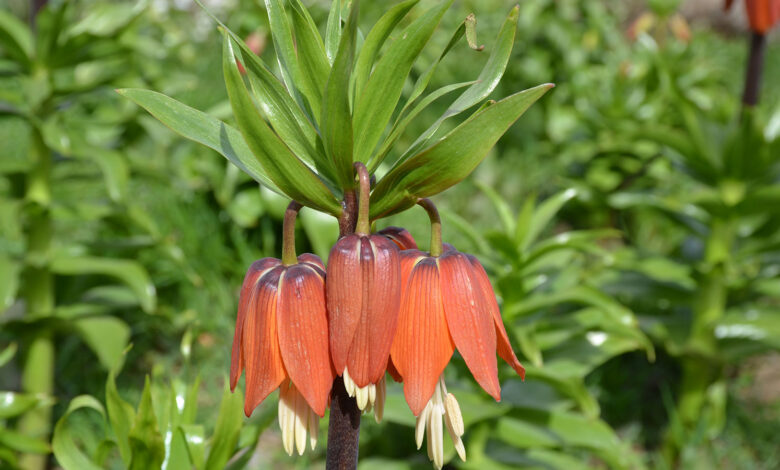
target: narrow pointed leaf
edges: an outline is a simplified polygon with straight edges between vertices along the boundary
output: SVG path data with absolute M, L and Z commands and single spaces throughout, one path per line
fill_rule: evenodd
M 300 0 L 289 0 L 292 7 L 292 16 L 295 33 L 296 45 L 303 75 L 310 76 L 316 89 L 323 90 L 331 67 L 327 57 L 324 44 L 314 21 Z
M 93 274 L 109 276 L 118 279 L 130 287 L 137 297 L 143 309 L 148 313 L 153 311 L 156 306 L 156 294 L 154 285 L 144 267 L 135 261 L 129 260 L 92 257 L 82 257 L 54 256 L 51 261 L 51 270 L 55 273 L 65 275 L 86 275 Z
M 356 46 L 357 24 L 359 8 L 358 1 L 355 0 L 344 30 L 336 57 L 326 85 L 321 120 L 322 138 L 326 152 L 333 167 L 336 171 L 338 181 L 343 188 L 350 188 L 354 186 L 353 161 L 353 125 L 349 97 L 349 83 L 353 65 Z
M 537 238 L 563 206 L 577 195 L 577 190 L 573 188 L 562 191 L 540 203 L 531 217 L 530 222 L 526 227 L 518 228 L 518 230 L 524 230 L 525 233 L 523 237 L 518 236 L 521 250 L 526 250 Z
M 356 159 L 366 163 L 379 140 L 397 104 L 407 77 L 415 60 L 433 33 L 444 13 L 451 6 L 452 0 L 447 0 L 440 5 L 425 12 L 402 32 L 399 37 L 389 47 L 387 51 L 378 62 L 360 95 L 355 97 L 354 131 Z
M 138 89 L 123 89 L 117 91 L 145 109 L 169 128 L 186 138 L 192 140 L 215 150 L 255 180 L 264 185 L 275 192 L 282 194 L 281 190 L 270 180 L 262 166 L 247 145 L 239 131 L 217 119 L 160 93 L 148 90 Z
M 371 197 L 371 218 L 374 220 L 413 206 L 420 197 L 428 197 L 439 193 L 462 180 L 473 171 L 499 139 L 520 116 L 538 99 L 551 88 L 552 84 L 545 84 L 515 94 L 477 112 L 434 145 L 393 168 L 378 184 Z
M 24 23 L 9 12 L 5 10 L 0 10 L 0 45 L 9 55 L 26 64 L 31 62 L 34 51 L 33 37 L 29 29 Z
M 393 30 L 400 21 L 419 0 L 407 0 L 394 6 L 383 15 L 372 28 L 361 47 L 355 67 L 355 81 L 354 88 L 356 96 L 360 96 L 373 68 L 377 55 L 385 42 Z
M 516 7 L 511 10 L 499 32 L 489 59 L 479 76 L 476 83 L 462 94 L 436 122 L 425 131 L 405 153 L 402 159 L 417 152 L 426 145 L 445 120 L 462 112 L 481 102 L 490 95 L 499 82 L 506 68 L 512 50 L 516 32 L 519 7 Z
M 239 390 L 232 394 L 226 380 L 216 425 L 211 446 L 205 466 L 205 470 L 222 470 L 232 455 L 238 442 L 242 424 L 243 396 Z
M 368 166 L 371 173 L 377 168 L 391 150 L 393 145 L 412 121 L 424 110 L 438 99 L 456 90 L 473 84 L 475 82 L 463 82 L 442 87 L 429 94 L 407 113 L 395 124 L 389 134 L 376 154 L 371 160 Z
M 106 405 L 111 428 L 115 435 L 122 460 L 127 465 L 129 465 L 132 455 L 129 442 L 129 434 L 133 423 L 135 419 L 135 412 L 132 406 L 121 398 L 117 389 L 113 372 L 111 372 L 106 382 Z
M 318 117 L 321 111 L 322 89 L 317 87 L 314 77 L 304 71 L 298 53 L 291 26 L 283 4 L 282 0 L 265 0 L 265 4 L 268 15 L 271 33 L 276 53 L 285 83 L 291 92 L 297 90 L 305 99 L 311 110 L 313 116 Z
M 304 163 L 299 160 L 270 128 L 262 118 L 252 100 L 235 63 L 234 49 L 227 33 L 224 38 L 223 69 L 227 90 L 236 120 L 247 144 L 260 162 L 269 177 L 285 194 L 307 206 L 335 215 L 340 214 L 341 208 L 335 197 L 322 182 Z
M 333 0 L 331 6 L 326 26 L 325 45 L 326 55 L 330 64 L 332 65 L 335 59 L 340 42 L 341 34 L 341 24 L 342 20 L 341 11 L 341 6 L 342 0 Z
M 156 415 L 153 407 L 150 382 L 147 376 L 145 385 L 133 426 L 129 434 L 129 440 L 132 457 L 128 470 L 145 470 L 153 468 L 161 468 L 165 455 L 165 449 L 164 442 L 159 430 Z

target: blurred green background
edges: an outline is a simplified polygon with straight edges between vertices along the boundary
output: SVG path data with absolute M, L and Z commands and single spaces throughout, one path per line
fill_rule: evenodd
M 549 81 L 558 85 L 523 116 L 466 182 L 434 198 L 443 212 L 445 240 L 479 257 L 493 279 L 511 340 L 529 373 L 523 383 L 505 365 L 499 369 L 503 400 L 497 404 L 478 388 L 459 358 L 448 369 L 447 383 L 460 402 L 466 425 L 467 463 L 451 459 L 448 468 L 618 468 L 780 468 L 780 58 L 780 42 L 769 37 L 761 105 L 740 120 L 740 99 L 749 40 L 741 4 L 726 15 L 719 1 L 522 0 L 515 48 L 496 98 Z M 113 89 L 131 87 L 157 90 L 228 122 L 232 117 L 221 74 L 221 41 L 215 26 L 194 2 L 183 0 L 118 1 L 96 0 L 51 1 L 31 20 L 36 1 L 0 0 L 0 468 L 147 468 L 160 457 L 164 468 L 324 468 L 325 419 L 317 451 L 291 459 L 282 452 L 273 395 L 249 419 L 243 417 L 240 394 L 224 393 L 239 288 L 246 268 L 257 258 L 280 255 L 281 217 L 288 201 L 259 186 L 215 152 L 179 137 Z M 414 71 L 423 73 L 449 39 L 449 33 L 470 13 L 475 12 L 480 53 L 461 43 L 439 66 L 432 87 L 476 79 L 512 2 L 503 0 L 457 0 Z M 425 452 L 414 449 L 413 421 L 398 384 L 390 385 L 384 423 L 363 419 L 360 469 L 430 469 Z M 243 38 L 255 32 L 268 64 L 273 51 L 262 1 L 210 0 L 207 6 Z M 325 258 L 339 231 L 331 218 L 304 209 L 299 222 L 298 252 L 312 251 Z M 427 219 L 419 208 L 379 223 L 406 226 L 424 247 L 428 243 Z M 447 108 L 445 99 L 413 121 L 403 148 Z M 361 24 L 371 25 L 390 4 L 364 1 Z M 304 1 L 323 30 L 330 1 Z

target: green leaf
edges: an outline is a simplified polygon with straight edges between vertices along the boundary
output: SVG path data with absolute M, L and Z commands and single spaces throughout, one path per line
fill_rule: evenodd
M 13 358 L 17 351 L 18 346 L 16 342 L 12 342 L 1 351 L 0 352 L 0 368 L 9 363 L 12 358 Z
M 34 46 L 33 37 L 28 27 L 20 20 L 4 9 L 0 11 L 0 45 L 10 56 L 26 65 L 31 64 L 34 52 Z
M 50 450 L 47 442 L 8 429 L 4 426 L 0 428 L 0 448 L 6 447 L 21 453 L 48 454 Z M 66 470 L 70 470 L 68 467 Z
M 55 256 L 51 261 L 51 269 L 54 273 L 64 275 L 86 275 L 95 274 L 113 277 L 127 284 L 134 292 L 138 298 L 144 311 L 149 313 L 155 310 L 156 304 L 156 297 L 155 288 L 144 267 L 135 261 L 109 258 L 85 257 Z
M 276 53 L 284 81 L 290 91 L 298 91 L 306 100 L 312 112 L 312 116 L 317 117 L 321 115 L 321 105 L 323 88 L 319 87 L 314 76 L 304 69 L 299 58 L 291 27 L 282 0 L 265 0 L 265 4 L 268 15 L 271 33 Z
M 181 425 L 177 428 L 177 432 L 181 434 L 186 443 L 190 461 L 192 462 L 196 469 L 200 469 L 204 466 L 206 443 L 206 439 L 204 427 L 201 425 Z
M 226 380 L 221 403 L 211 447 L 205 467 L 206 470 L 222 470 L 235 451 L 238 441 L 243 420 L 242 416 L 243 412 L 243 397 L 240 391 L 231 394 L 227 381 Z
M 327 82 L 322 109 L 321 124 L 321 131 L 323 143 L 331 164 L 335 170 L 339 184 L 344 188 L 354 188 L 353 155 L 353 124 L 349 98 L 349 83 L 352 70 L 356 45 L 357 27 L 357 22 L 359 10 L 359 1 L 355 0 L 352 7 L 339 47 L 334 63 Z
M 260 163 L 247 145 L 239 131 L 217 119 L 177 101 L 163 94 L 148 90 L 136 89 L 122 89 L 117 91 L 145 109 L 156 118 L 171 129 L 186 138 L 192 140 L 215 150 L 259 183 L 278 193 L 282 193 L 270 179 Z
M 429 94 L 416 105 L 410 111 L 406 112 L 402 111 L 398 121 L 394 125 L 389 134 L 378 151 L 371 159 L 368 166 L 370 172 L 373 173 L 378 165 L 383 161 L 392 148 L 394 144 L 411 122 L 415 118 L 426 108 L 440 98 L 456 90 L 473 84 L 475 82 L 463 82 L 444 86 Z
M 81 318 L 73 322 L 73 326 L 85 342 L 97 356 L 102 366 L 107 370 L 113 370 L 118 368 L 123 358 L 123 354 L 130 337 L 130 329 L 128 325 L 118 318 L 107 316 Z
M 0 392 L 0 420 L 16 417 L 37 406 L 43 402 L 48 406 L 48 401 L 37 395 L 16 393 L 8 391 Z
M 441 192 L 462 180 L 472 172 L 498 140 L 523 113 L 553 85 L 545 84 L 518 93 L 479 111 L 431 147 L 396 166 L 380 181 L 372 194 L 371 209 L 371 219 L 374 220 L 413 206 L 419 198 L 431 196 Z
M 361 94 L 355 97 L 354 127 L 355 145 L 354 154 L 359 161 L 367 162 L 383 133 L 397 104 L 414 61 L 420 53 L 453 0 L 446 0 L 441 5 L 432 8 L 424 13 L 403 31 L 377 63 Z
M 60 466 L 67 470 L 100 470 L 101 467 L 92 459 L 83 453 L 74 440 L 74 437 L 78 435 L 78 428 L 70 426 L 69 419 L 72 414 L 80 409 L 97 411 L 101 416 L 105 420 L 105 412 L 102 404 L 92 396 L 82 395 L 72 399 L 66 412 L 58 421 L 55 427 L 52 442 L 52 450 Z
M 126 466 L 129 465 L 132 458 L 132 454 L 129 441 L 130 430 L 135 419 L 135 411 L 131 405 L 122 399 L 118 392 L 115 382 L 114 371 L 109 373 L 106 383 L 106 404 L 110 425 L 116 439 L 122 460 Z
M 343 0 L 333 0 L 331 4 L 330 10 L 326 25 L 325 44 L 326 55 L 330 64 L 334 62 L 340 42 L 342 31 L 342 25 L 341 4 Z
M 566 203 L 577 196 L 577 190 L 573 188 L 569 188 L 558 193 L 547 199 L 543 202 L 534 210 L 529 222 L 526 226 L 521 227 L 517 226 L 516 238 L 520 243 L 520 247 L 521 251 L 525 251 L 533 243 L 552 220 L 553 218 Z
M 498 34 L 493 50 L 486 64 L 475 83 L 453 102 L 445 113 L 418 138 L 402 156 L 401 160 L 423 148 L 429 141 L 445 120 L 462 112 L 472 107 L 488 97 L 498 84 L 505 71 L 513 47 L 517 25 L 519 5 L 511 10 Z
M 331 69 L 323 41 L 314 21 L 300 0 L 290 0 L 292 11 L 293 26 L 295 31 L 295 45 L 300 61 L 300 65 L 304 76 L 310 77 L 316 90 L 324 90 L 326 81 Z
M 407 0 L 394 6 L 386 12 L 382 16 L 372 28 L 361 47 L 355 66 L 354 81 L 355 96 L 361 96 L 365 85 L 369 78 L 377 56 L 383 45 L 393 30 L 401 20 L 420 0 Z
M 254 104 L 236 66 L 232 43 L 228 35 L 224 33 L 223 68 L 228 95 L 239 127 L 249 147 L 261 163 L 269 177 L 285 194 L 304 205 L 338 216 L 341 212 L 341 206 L 333 195 L 317 176 L 304 163 L 299 160 L 269 127 L 262 118 Z
M 141 400 L 132 429 L 129 434 L 129 441 L 132 457 L 128 470 L 145 470 L 155 468 L 161 468 L 165 455 L 165 446 L 158 427 L 152 401 L 150 380 L 147 375 Z
M 73 25 L 65 34 L 66 38 L 71 38 L 83 34 L 100 37 L 107 37 L 116 36 L 120 30 L 124 28 L 144 11 L 147 5 L 147 1 L 140 1 L 131 3 L 97 3 L 88 9 L 88 14 L 82 19 Z
M 511 209 L 506 201 L 491 187 L 483 183 L 477 182 L 476 185 L 488 198 L 498 214 L 507 235 L 515 233 L 515 221 Z

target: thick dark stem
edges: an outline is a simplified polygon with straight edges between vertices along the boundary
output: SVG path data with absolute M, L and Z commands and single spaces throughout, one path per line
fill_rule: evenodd
M 357 193 L 353 190 L 345 191 L 344 197 L 344 201 L 342 202 L 343 210 L 342 216 L 338 219 L 339 223 L 340 238 L 347 235 L 354 233 L 356 227 L 358 211 Z
M 331 391 L 331 396 L 328 437 L 326 456 L 326 470 L 356 470 L 358 461 L 358 450 L 361 413 L 357 405 L 356 400 L 348 395 L 341 377 L 335 377 Z M 340 238 L 355 232 L 358 215 L 358 204 L 357 195 L 354 190 L 345 192 L 343 204 L 343 213 L 339 220 Z
M 360 421 L 361 413 L 354 398 L 349 397 L 341 377 L 337 377 L 334 381 L 331 393 L 330 416 L 329 423 L 326 465 L 326 470 L 353 470 L 357 468 Z
M 749 57 L 747 66 L 745 84 L 743 96 L 743 103 L 746 107 L 750 107 L 754 106 L 758 103 L 763 69 L 766 45 L 766 39 L 764 34 L 753 32 L 751 37 Z

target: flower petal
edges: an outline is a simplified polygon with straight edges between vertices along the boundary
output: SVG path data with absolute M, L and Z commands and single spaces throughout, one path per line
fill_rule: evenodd
M 410 233 L 405 229 L 400 227 L 390 226 L 376 233 L 391 240 L 398 246 L 399 250 L 418 249 L 416 242 Z
M 361 311 L 363 300 L 363 291 L 357 287 L 361 285 L 363 275 L 360 265 L 360 237 L 356 235 L 349 235 L 338 241 L 331 250 L 328 261 L 326 290 L 327 294 L 327 308 L 329 316 L 329 336 L 331 355 L 337 374 L 341 375 L 347 363 L 348 354 L 360 320 Z
M 267 396 L 279 386 L 286 376 L 279 346 L 277 327 L 277 299 L 279 278 L 285 267 L 277 266 L 262 275 L 258 282 L 247 311 L 241 343 L 243 360 L 246 367 L 246 382 L 245 413 L 248 417 L 254 408 L 262 402 Z
M 433 394 L 440 376 L 454 352 L 454 345 L 448 329 L 443 306 L 438 267 L 434 258 L 424 257 L 419 260 L 412 270 L 407 285 L 402 294 L 401 305 L 397 330 L 391 353 L 393 361 L 404 380 L 404 393 L 411 410 L 415 416 L 420 414 Z M 404 258 L 417 258 L 419 252 L 409 251 L 402 252 L 402 271 L 404 268 Z
M 361 316 L 348 356 L 347 365 L 350 375 L 359 388 L 378 382 L 384 375 L 396 327 L 400 302 L 400 272 L 399 251 L 393 242 L 379 235 L 361 238 L 362 297 Z
M 325 300 L 325 285 L 324 280 L 314 267 L 303 263 L 287 267 L 280 281 L 277 322 L 279 331 L 279 344 L 284 364 L 289 377 L 314 411 L 320 416 L 324 415 L 334 376 L 331 366 L 328 344 L 328 325 Z
M 243 281 L 239 299 L 239 304 L 232 348 L 231 360 L 230 381 L 231 391 L 235 389 L 239 378 L 244 368 L 244 357 L 241 345 L 244 326 L 247 314 L 250 310 L 254 311 L 253 298 L 257 288 L 259 278 L 272 268 L 280 265 L 281 261 L 274 258 L 264 258 L 253 263 L 248 270 Z
M 325 266 L 322 261 L 320 257 L 314 254 L 308 253 L 300 254 L 297 259 L 299 264 L 306 263 L 315 266 L 324 273 L 325 271 Z
M 512 348 L 505 328 L 503 322 L 493 289 L 488 276 L 481 264 L 474 255 L 466 255 L 474 268 L 474 273 L 481 287 L 483 295 L 489 306 L 494 320 L 497 336 L 497 351 L 499 356 L 506 361 L 523 379 L 525 375 L 525 370 L 517 358 Z
M 482 293 L 482 289 L 469 259 L 462 252 L 450 251 L 438 258 L 443 303 L 450 334 L 457 348 L 475 379 L 489 395 L 499 402 L 500 396 L 496 356 L 496 329 L 490 306 Z

